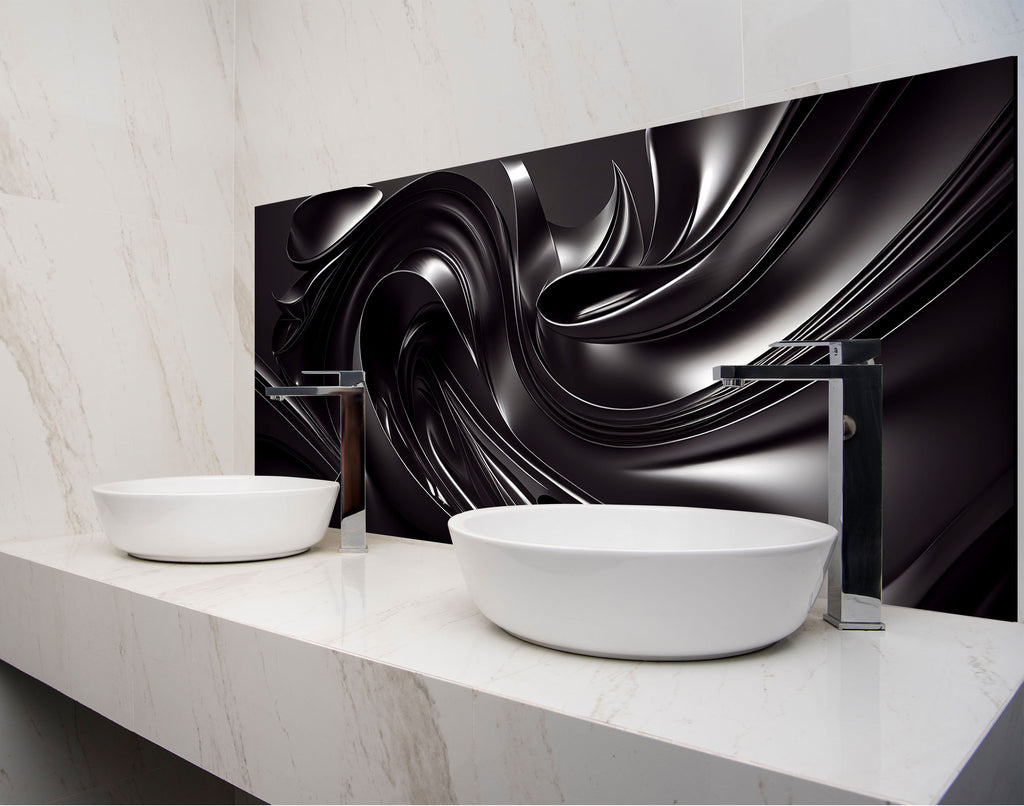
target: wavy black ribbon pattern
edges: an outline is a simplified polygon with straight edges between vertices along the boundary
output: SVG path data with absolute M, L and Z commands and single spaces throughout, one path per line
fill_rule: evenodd
M 614 144 L 643 151 L 647 170 L 625 173 L 613 148 L 596 170 L 608 178 L 602 198 L 579 198 L 570 222 L 549 216 L 544 193 L 570 195 L 574 175 L 543 176 L 538 154 L 421 175 L 395 187 L 357 187 L 312 196 L 293 207 L 285 249 L 291 289 L 274 288 L 278 312 L 267 350 L 258 355 L 257 385 L 299 382 L 302 369 L 362 367 L 366 372 L 370 411 L 369 527 L 380 529 L 445 541 L 447 516 L 469 508 L 506 503 L 632 501 L 768 509 L 824 518 L 824 407 L 822 395 L 794 384 L 713 385 L 710 367 L 722 363 L 812 360 L 802 349 L 766 350 L 777 339 L 882 338 L 887 377 L 886 576 L 894 592 L 910 603 L 922 602 L 976 544 L 1013 513 L 1014 448 L 990 449 L 993 441 L 1013 439 L 1014 318 L 1015 104 L 1012 60 L 1003 60 L 650 129 Z M 301 399 L 265 415 L 288 418 L 295 452 L 313 469 L 331 464 L 336 438 L 328 417 Z M 925 441 L 920 419 L 975 436 L 955 439 L 951 454 L 931 463 L 909 460 Z M 1001 363 L 1011 379 L 979 396 L 974 385 Z M 914 515 L 926 495 L 956 498 L 924 518 Z M 982 354 L 973 369 L 944 366 L 945 359 Z M 945 372 L 960 391 L 943 386 Z

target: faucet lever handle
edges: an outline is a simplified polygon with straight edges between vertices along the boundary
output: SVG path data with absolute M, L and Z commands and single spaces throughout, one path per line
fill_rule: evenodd
M 771 343 L 770 347 L 826 347 L 829 351 L 830 364 L 869 364 L 874 363 L 874 359 L 880 356 L 882 342 L 878 339 L 849 339 L 843 340 L 816 341 L 812 340 L 784 340 Z

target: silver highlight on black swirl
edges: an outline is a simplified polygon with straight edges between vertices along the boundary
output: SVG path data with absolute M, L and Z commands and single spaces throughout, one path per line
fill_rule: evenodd
M 1013 60 L 1001 60 L 643 130 L 633 133 L 257 208 L 257 471 L 328 474 L 338 447 L 330 410 L 313 400 L 273 409 L 260 400 L 262 386 L 298 383 L 301 370 L 362 368 L 367 378 L 369 530 L 445 541 L 448 516 L 478 506 L 547 502 L 657 503 L 774 511 L 822 519 L 825 513 L 823 396 L 816 388 L 775 383 L 728 388 L 712 383 L 712 365 L 807 360 L 798 349 L 767 349 L 776 340 L 882 339 L 885 370 L 886 583 L 899 602 L 976 612 L 999 609 L 1009 577 L 992 569 L 1015 519 L 1015 338 L 1016 132 Z M 969 603 L 948 602 L 978 563 L 990 574 Z

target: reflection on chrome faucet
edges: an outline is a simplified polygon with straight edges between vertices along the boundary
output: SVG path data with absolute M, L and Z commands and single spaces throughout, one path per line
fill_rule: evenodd
M 365 531 L 365 429 L 364 396 L 365 380 L 363 371 L 333 371 L 303 371 L 303 375 L 323 375 L 335 377 L 335 385 L 314 386 L 266 387 L 265 394 L 271 400 L 281 401 L 288 398 L 309 397 L 339 397 L 340 412 L 339 421 L 340 459 L 339 477 L 341 506 L 341 552 L 363 552 L 367 550 Z
M 828 499 L 829 523 L 838 530 L 839 536 L 829 564 L 826 620 L 838 628 L 874 630 L 885 629 L 881 619 L 882 557 L 882 490 L 881 485 L 882 367 L 873 360 L 880 355 L 880 341 L 871 339 L 829 341 L 781 341 L 770 346 L 781 349 L 828 347 L 830 364 L 758 364 L 714 367 L 714 377 L 729 386 L 740 386 L 753 381 L 829 381 L 828 424 Z

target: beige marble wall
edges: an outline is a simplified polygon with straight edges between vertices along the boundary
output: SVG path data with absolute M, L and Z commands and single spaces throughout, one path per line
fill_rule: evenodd
M 0 379 L 3 387 L 0 423 L 0 541 L 92 530 L 98 523 L 89 488 L 103 480 L 178 473 L 222 472 L 232 467 L 232 275 L 234 3 L 230 0 L 54 0 L 45 4 L 5 0 L 0 3 Z
M 232 466 L 232 337 L 234 0 L 0 0 L 0 541 L 90 531 L 98 524 L 89 489 L 102 480 L 180 473 L 224 472 Z M 0 802 L 156 802 L 176 791 L 181 802 L 233 802 L 234 789 L 5 665 L 0 668 Z

